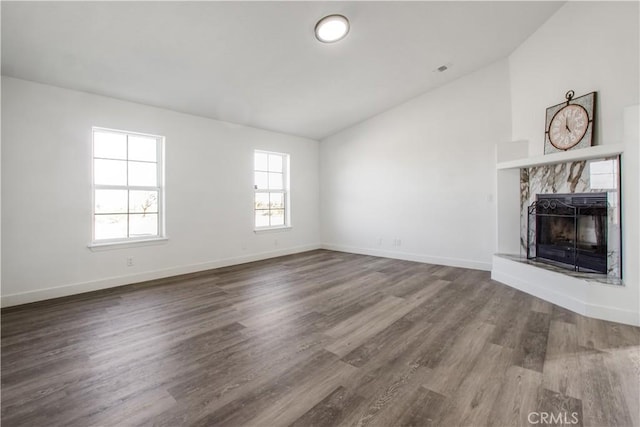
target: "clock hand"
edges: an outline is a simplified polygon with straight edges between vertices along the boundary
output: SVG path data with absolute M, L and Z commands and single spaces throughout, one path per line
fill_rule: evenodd
M 571 131 L 569 127 L 568 128 L 568 124 L 566 120 L 565 123 L 565 127 L 570 134 L 571 132 Z

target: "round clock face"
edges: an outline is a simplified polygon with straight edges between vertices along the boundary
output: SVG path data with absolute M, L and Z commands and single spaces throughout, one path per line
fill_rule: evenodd
M 578 144 L 586 134 L 589 123 L 589 119 L 587 111 L 581 105 L 571 104 L 560 109 L 552 118 L 549 128 L 549 140 L 552 145 L 558 149 L 563 150 L 567 150 Z

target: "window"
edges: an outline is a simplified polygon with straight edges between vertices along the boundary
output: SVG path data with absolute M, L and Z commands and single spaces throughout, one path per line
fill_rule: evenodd
M 164 235 L 162 211 L 163 203 L 163 137 L 105 129 L 93 128 L 93 239 L 94 243 L 124 242 L 160 238 Z
M 289 163 L 289 155 L 280 153 L 254 151 L 254 187 L 255 191 L 254 206 L 255 229 L 278 228 L 290 226 L 289 213 L 289 181 L 288 177 Z

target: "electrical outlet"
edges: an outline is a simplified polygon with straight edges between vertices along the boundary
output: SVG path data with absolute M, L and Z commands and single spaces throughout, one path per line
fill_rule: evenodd
M 379 237 L 378 240 L 377 244 L 379 245 L 377 246 L 382 246 L 383 242 L 383 238 L 381 237 Z
M 396 246 L 399 247 L 401 246 L 402 242 L 400 238 L 396 238 Z
M 277 239 L 275 239 L 274 242 L 274 246 L 277 247 L 279 243 Z
M 132 257 L 128 257 L 126 261 L 127 261 L 127 266 L 130 267 L 134 265 L 134 258 Z

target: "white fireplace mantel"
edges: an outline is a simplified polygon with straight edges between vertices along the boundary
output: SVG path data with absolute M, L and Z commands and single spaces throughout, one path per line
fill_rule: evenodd
M 640 105 L 632 105 L 623 110 L 624 129 L 622 135 L 623 143 L 599 145 L 583 149 L 537 156 L 529 156 L 530 141 L 514 141 L 498 143 L 496 147 L 496 180 L 495 184 L 496 230 L 496 254 L 503 254 L 493 256 L 492 277 L 496 280 L 583 315 L 611 321 L 640 326 L 640 268 L 638 263 L 640 246 L 636 237 L 639 233 L 640 203 L 638 192 L 640 180 Z M 520 234 L 521 201 L 520 174 L 523 168 L 618 156 L 622 155 L 625 167 L 621 171 L 622 208 L 621 215 L 623 235 L 622 259 L 623 263 L 622 285 L 596 282 L 549 270 L 517 260 L 521 255 Z
M 522 256 L 520 241 L 520 177 L 521 169 L 537 166 L 559 164 L 576 161 L 613 157 L 632 151 L 627 144 L 608 144 L 544 155 L 527 157 L 529 145 L 528 141 L 515 141 L 496 145 L 496 254 L 493 258 L 492 275 L 493 279 L 583 315 L 623 323 L 636 325 L 640 324 L 637 311 L 607 303 L 625 299 L 624 295 L 628 294 L 627 279 L 620 284 L 614 285 L 571 276 L 567 274 L 547 270 L 515 259 Z
M 526 168 L 536 166 L 568 162 L 581 160 L 585 160 L 615 156 L 623 153 L 625 144 L 610 144 L 594 146 L 582 149 L 554 153 L 540 156 L 530 157 L 506 161 L 498 162 L 496 167 L 498 170 Z

